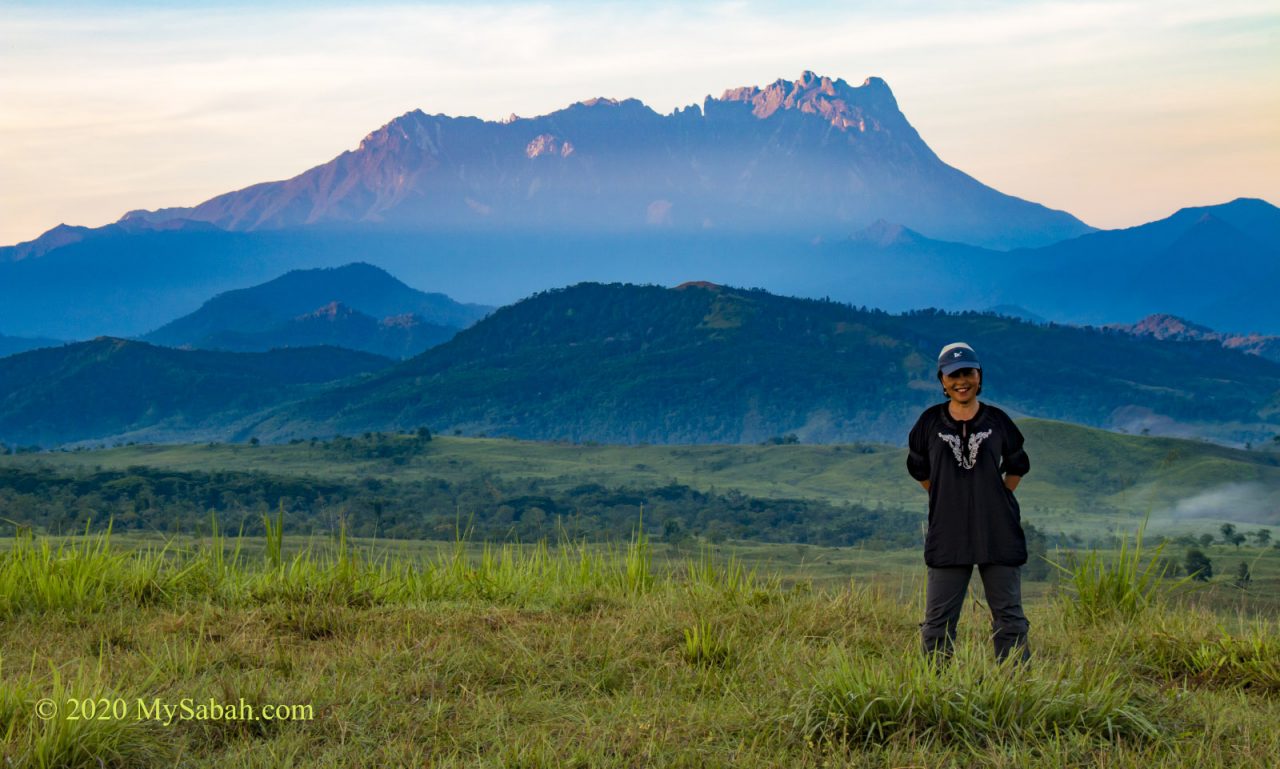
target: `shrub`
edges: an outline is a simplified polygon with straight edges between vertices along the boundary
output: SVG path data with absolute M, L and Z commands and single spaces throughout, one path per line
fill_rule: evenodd
M 1213 569 L 1211 560 L 1207 557 L 1203 551 L 1197 548 L 1191 548 L 1186 553 L 1184 561 L 1186 571 L 1191 579 L 1202 582 L 1207 582 L 1213 577 Z
M 1233 582 L 1234 586 L 1241 589 L 1248 589 L 1252 583 L 1252 578 L 1248 564 L 1242 560 L 1237 567 L 1235 580 Z

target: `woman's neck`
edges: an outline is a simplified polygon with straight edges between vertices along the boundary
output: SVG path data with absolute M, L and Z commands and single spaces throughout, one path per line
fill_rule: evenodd
M 949 404 L 949 412 L 952 417 L 957 420 L 966 421 L 973 418 L 977 413 L 980 407 L 979 400 L 975 398 L 965 405 L 952 399 Z

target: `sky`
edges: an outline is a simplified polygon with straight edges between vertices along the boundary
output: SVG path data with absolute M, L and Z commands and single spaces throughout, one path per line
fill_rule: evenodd
M 1097 228 L 1127 227 L 1163 217 L 1184 206 L 1220 203 L 1245 195 L 1280 204 L 1280 4 L 1272 0 L 1118 0 L 1106 2 L 810 2 L 651 2 L 338 3 L 26 2 L 0 0 L 0 246 L 31 239 L 59 223 L 100 227 L 133 209 L 188 205 L 259 182 L 288 178 L 356 146 L 365 135 L 410 110 L 495 119 L 543 114 L 593 96 L 636 97 L 663 114 L 733 87 L 797 79 L 805 69 L 858 84 L 871 75 L 886 79 L 905 115 L 942 159 L 998 190 L 1070 212 Z

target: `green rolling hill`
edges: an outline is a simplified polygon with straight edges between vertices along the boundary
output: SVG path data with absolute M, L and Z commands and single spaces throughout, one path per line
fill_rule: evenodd
M 1014 413 L 1133 432 L 1206 437 L 1239 443 L 1264 441 L 1280 430 L 1280 364 L 1207 343 L 1164 341 L 1100 329 L 1038 325 L 990 314 L 925 311 L 896 315 L 831 302 L 787 297 L 696 282 L 671 289 L 654 286 L 583 284 L 539 294 L 501 309 L 448 342 L 369 379 L 277 410 L 257 428 L 262 438 L 278 440 L 319 435 L 430 426 L 435 431 L 522 438 L 623 443 L 754 443 L 791 432 L 807 443 L 866 441 L 900 443 L 918 412 L 939 397 L 933 358 L 942 344 L 959 339 L 973 343 L 984 362 L 984 397 Z
M 372 372 L 392 364 L 388 358 L 339 348 L 293 348 L 260 353 L 237 353 L 170 349 L 128 340 L 103 337 L 90 341 L 30 351 L 0 359 L 0 446 L 51 445 L 90 440 L 174 440 L 176 435 L 186 440 L 231 435 L 245 428 L 244 419 L 287 398 L 298 398 L 324 383 Z

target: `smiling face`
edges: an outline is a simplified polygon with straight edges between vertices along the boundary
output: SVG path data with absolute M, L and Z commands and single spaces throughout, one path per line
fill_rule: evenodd
M 947 396 L 955 403 L 965 405 L 972 403 L 977 397 L 981 382 L 981 370 L 973 368 L 961 368 L 943 376 L 942 383 Z

